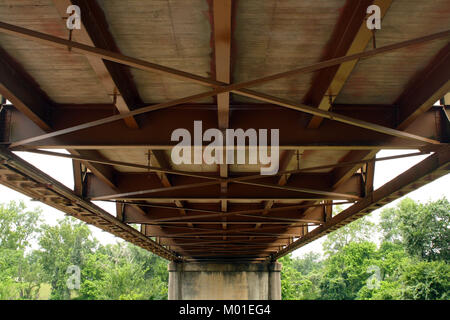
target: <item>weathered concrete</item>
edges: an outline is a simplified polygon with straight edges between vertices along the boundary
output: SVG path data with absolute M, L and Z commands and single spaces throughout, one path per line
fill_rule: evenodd
M 172 262 L 169 266 L 169 300 L 223 300 L 227 299 L 242 300 L 281 300 L 281 281 L 280 277 L 281 263 L 240 263 L 236 264 L 198 263 L 176 263 Z

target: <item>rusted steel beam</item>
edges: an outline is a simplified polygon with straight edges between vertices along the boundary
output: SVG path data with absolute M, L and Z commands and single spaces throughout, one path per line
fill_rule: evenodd
M 148 157 L 150 157 L 150 162 L 151 160 L 155 161 L 157 165 L 161 168 L 168 169 L 170 169 L 170 162 L 167 160 L 164 152 L 159 150 L 153 150 L 150 154 L 150 150 L 148 150 Z M 157 174 L 164 188 L 174 188 L 167 174 L 163 172 L 162 172 L 157 173 Z M 178 210 L 181 215 L 186 215 L 186 211 L 183 208 L 183 204 L 182 202 L 178 200 L 174 200 L 174 204 L 180 209 Z M 191 222 L 187 225 L 192 226 Z M 151 158 L 152 154 L 154 158 Z
M 212 6 L 213 12 L 214 44 L 214 53 L 215 79 L 220 82 L 229 84 L 231 75 L 231 29 L 232 13 L 232 0 L 213 0 Z M 222 129 L 228 128 L 229 122 L 229 108 L 230 96 L 228 92 L 226 93 L 218 94 L 217 97 L 218 127 Z
M 380 148 L 401 149 L 415 149 L 427 144 L 398 138 L 392 138 L 380 133 L 328 120 L 324 121 L 320 129 L 320 135 L 316 134 L 318 130 L 305 128 L 298 123 L 305 123 L 306 118 L 303 114 L 289 110 L 274 110 L 258 111 L 258 118 L 251 109 L 234 112 L 231 129 L 268 128 L 280 129 L 279 142 L 280 150 L 319 150 L 323 149 L 332 150 L 371 150 Z M 145 152 L 149 150 L 170 150 L 176 143 L 170 139 L 172 131 L 179 128 L 184 128 L 194 136 L 193 124 L 195 120 L 202 119 L 202 131 L 215 127 L 216 123 L 214 111 L 202 110 L 176 110 L 178 116 L 174 119 L 172 110 L 161 110 L 156 112 L 153 117 L 140 120 L 141 129 L 139 131 L 128 128 L 121 122 L 110 123 L 99 127 L 94 127 L 78 132 L 70 133 L 58 138 L 51 138 L 21 146 L 21 148 L 43 148 L 50 149 L 55 148 L 80 149 L 112 149 L 135 148 Z M 83 109 L 75 109 L 69 110 L 65 109 L 61 111 L 55 110 L 53 116 L 55 123 L 56 129 L 73 126 L 82 121 L 98 118 L 109 114 L 108 110 L 87 111 Z M 419 117 L 407 128 L 408 132 L 419 133 L 426 137 L 441 141 L 442 137 L 436 130 L 440 116 L 436 107 Z M 374 122 L 387 126 L 395 126 L 396 109 L 378 110 L 345 111 L 343 107 L 339 114 L 348 115 L 362 119 L 370 119 Z M 11 141 L 45 133 L 11 107 L 6 107 L 6 112 L 10 113 L 11 123 L 24 129 L 20 131 L 13 131 L 10 137 Z M 422 121 L 435 122 L 434 126 L 418 126 Z M 203 142 L 204 147 L 209 142 Z
M 226 217 L 233 217 L 227 219 L 227 223 L 234 224 L 255 224 L 259 223 L 268 224 L 286 224 L 295 223 L 308 224 L 306 223 L 315 224 L 319 224 L 323 222 L 323 217 L 315 217 L 312 214 L 306 215 L 293 211 L 289 211 L 282 214 L 277 213 L 276 215 L 272 216 L 267 215 L 263 216 L 251 215 L 241 213 L 227 212 L 228 216 Z M 161 226 L 187 223 L 189 222 L 194 224 L 221 224 L 223 220 L 210 218 L 207 220 L 199 220 L 199 218 L 190 219 L 186 219 L 179 221 L 171 221 L 167 222 L 151 221 L 154 220 L 160 220 L 153 218 L 147 216 L 135 217 L 127 217 L 126 222 L 129 223 L 136 223 L 152 225 L 159 225 Z M 216 217 L 221 219 L 221 216 Z M 170 220 L 170 217 L 166 218 Z
M 322 207 L 324 204 L 315 204 L 313 205 L 293 205 L 271 208 L 269 214 L 265 215 L 257 214 L 262 212 L 261 208 L 255 209 L 250 209 L 238 210 L 241 208 L 234 206 L 233 211 L 229 211 L 221 215 L 219 211 L 211 211 L 216 213 L 189 215 L 181 217 L 173 215 L 167 210 L 163 210 L 149 211 L 146 215 L 136 214 L 127 215 L 126 221 L 130 223 L 156 224 L 169 222 L 182 223 L 186 221 L 191 221 L 194 223 L 198 220 L 219 221 L 221 217 L 225 216 L 231 221 L 240 221 L 251 218 L 252 219 L 258 219 L 261 221 L 283 221 L 286 223 L 292 222 L 305 223 L 311 223 L 315 224 L 323 222 L 323 216 L 314 212 L 305 215 L 297 210 L 313 207 Z M 338 202 L 338 204 L 342 204 L 343 202 Z
M 187 263 L 188 262 L 207 262 L 212 261 L 218 263 L 224 262 L 227 263 L 231 261 L 257 263 L 258 261 L 262 261 L 266 260 L 265 255 L 255 255 L 239 256 L 239 255 L 231 257 L 224 257 L 220 256 L 212 258 L 202 258 L 202 256 L 196 255 L 191 255 L 186 258 Z
M 399 106 L 399 118 L 398 129 L 403 130 L 416 120 L 421 115 L 432 107 L 432 105 L 450 91 L 450 42 L 433 58 L 426 68 L 409 81 L 410 84 L 397 100 L 395 104 Z
M 374 188 L 375 167 L 375 162 L 370 162 L 365 165 L 363 177 L 364 177 L 364 195 L 367 196 L 371 194 L 373 192 Z
M 264 248 L 266 249 L 260 248 L 232 248 L 228 249 L 212 248 L 205 248 L 195 249 L 183 248 L 188 254 L 196 256 L 215 256 L 218 254 L 228 254 L 232 255 L 241 254 L 267 254 L 276 252 L 277 249 L 273 248 Z
M 387 12 L 393 0 L 366 0 L 356 1 L 348 0 L 343 10 L 333 33 L 332 37 L 327 46 L 327 50 L 321 60 L 326 60 L 337 57 L 363 52 L 366 48 L 374 33 L 366 27 L 366 10 L 371 5 L 377 5 L 380 9 L 380 16 L 382 19 Z M 338 95 L 358 62 L 358 60 L 353 60 L 331 68 L 324 69 L 317 73 L 306 96 L 305 103 L 313 105 L 323 110 L 329 110 L 333 102 Z M 317 116 L 313 116 L 308 124 L 308 128 L 318 128 L 324 118 Z
M 420 117 L 430 109 L 436 101 L 445 95 L 450 89 L 450 81 L 448 76 L 450 68 L 450 44 L 447 44 L 431 61 L 426 68 L 409 80 L 410 84 L 397 99 L 395 103 L 398 107 L 399 114 L 397 122 L 394 127 L 400 130 L 408 130 L 411 125 L 419 123 L 422 129 L 430 126 L 426 119 Z M 355 166 L 349 170 L 345 168 L 339 168 L 335 170 L 335 184 L 336 186 L 343 182 L 347 177 L 360 168 L 360 166 Z M 370 158 L 374 157 L 377 151 L 366 151 L 354 150 L 347 155 L 344 161 L 352 161 L 356 159 Z M 435 127 L 440 127 L 440 123 L 447 122 L 441 120 L 435 123 Z M 448 142 L 448 137 L 444 139 Z
M 101 58 L 90 55 L 85 55 L 89 63 L 112 102 L 120 113 L 125 113 L 143 104 L 129 70 L 126 66 L 101 59 Z M 93 47 L 97 47 L 115 52 L 120 52 L 109 30 L 108 24 L 102 10 L 95 0 L 52 0 L 53 4 L 62 18 L 67 16 L 66 9 L 73 4 L 79 6 L 81 11 L 81 21 L 82 25 L 80 29 L 74 29 L 72 32 L 72 37 L 79 42 Z M 138 124 L 135 118 L 129 117 L 124 119 L 126 125 L 132 128 L 139 128 Z
M 163 173 L 167 173 L 171 174 L 204 179 L 213 180 L 220 180 L 220 178 L 206 175 L 202 175 L 184 171 L 166 169 L 159 167 L 143 165 L 138 164 L 119 161 L 110 160 L 102 158 L 97 158 L 78 155 L 69 154 L 65 154 L 56 152 L 41 150 L 21 149 L 20 151 L 47 155 L 73 159 L 89 162 L 103 164 L 113 166 L 121 166 L 125 167 L 143 169 L 148 170 L 152 172 Z
M 170 202 L 174 200 L 185 201 L 191 201 L 198 202 L 200 201 L 217 202 L 224 200 L 231 201 L 243 201 L 250 202 L 257 201 L 259 202 L 272 200 L 279 201 L 287 201 L 287 200 L 300 202 L 301 201 L 312 201 L 335 200 L 342 200 L 339 198 L 322 196 L 304 195 L 288 195 L 272 196 L 274 195 L 261 196 L 257 195 L 253 196 L 248 195 L 240 196 L 224 196 L 220 195 L 214 196 L 207 196 L 203 194 L 202 195 L 196 196 L 177 195 L 175 196 L 145 196 L 129 198 L 123 198 L 119 197 L 115 200 L 128 200 L 136 202 L 137 201 L 158 201 Z
M 81 161 L 77 160 L 72 160 L 73 171 L 74 181 L 74 191 L 76 195 L 83 197 L 84 181 L 84 173 L 82 169 L 82 165 Z
M 0 175 L 0 183 L 17 191 L 34 198 L 38 198 L 44 203 L 83 221 L 93 225 L 114 235 L 150 251 L 166 259 L 175 261 L 181 259 L 177 254 L 156 243 L 139 232 L 90 202 L 83 199 L 77 195 L 71 190 L 27 162 L 3 148 L 0 148 L 0 159 L 4 160 L 6 164 L 1 164 L 0 168 L 21 179 L 14 182 L 4 179 L 8 174 L 3 171 Z M 33 186 L 38 183 L 46 186 L 43 195 Z M 24 181 L 28 183 L 33 183 L 28 186 L 19 181 Z
M 212 176 L 206 176 L 198 175 L 186 172 L 171 170 L 166 170 L 158 168 L 125 163 L 116 161 L 111 161 L 77 156 L 64 154 L 41 150 L 24 150 L 29 152 L 49 155 L 68 158 L 101 163 L 113 165 L 120 165 L 134 167 L 139 167 L 157 172 L 161 170 L 172 173 L 176 175 L 205 179 L 210 179 L 215 180 L 213 184 L 221 184 L 222 179 Z M 319 170 L 329 168 L 353 166 L 373 161 L 385 161 L 389 160 L 422 155 L 429 152 L 418 152 L 414 153 L 387 157 L 367 159 L 358 161 L 346 162 L 329 165 L 317 166 L 295 170 L 291 170 L 279 172 L 273 176 L 279 176 L 287 174 L 298 174 L 310 171 Z M 229 178 L 225 181 L 229 183 L 237 182 L 244 182 L 248 180 L 259 179 L 264 178 L 264 176 L 258 175 L 250 175 L 241 177 Z M 131 199 L 123 199 L 126 200 L 133 200 Z
M 333 213 L 333 202 L 331 201 L 325 201 L 324 204 L 323 211 L 324 219 L 323 217 L 324 222 L 331 220 Z
M 280 160 L 279 170 L 282 171 L 286 171 L 287 168 L 293 156 L 295 155 L 296 151 L 292 150 L 287 150 L 289 151 L 285 151 L 284 156 L 283 155 L 281 162 Z M 277 184 L 280 186 L 285 186 L 290 176 L 290 174 L 285 174 L 287 175 L 282 175 L 278 180 Z M 274 205 L 274 201 L 267 201 L 269 202 L 265 202 L 263 214 L 269 212 L 273 205 Z
M 194 219 L 211 219 L 224 216 L 226 217 L 237 216 L 251 218 L 257 218 L 267 220 L 281 220 L 297 222 L 304 222 L 319 223 L 322 221 L 320 216 L 315 217 L 311 215 L 307 216 L 303 214 L 299 214 L 296 210 L 314 207 L 321 207 L 325 204 L 299 205 L 285 205 L 269 208 L 270 215 L 255 215 L 261 213 L 265 210 L 262 208 L 251 209 L 258 206 L 238 205 L 233 205 L 231 210 L 225 213 L 219 210 L 205 209 L 205 206 L 201 206 L 192 204 L 188 207 L 182 208 L 186 211 L 201 212 L 204 214 L 191 215 L 183 217 L 173 214 L 173 210 L 177 210 L 177 207 L 160 205 L 156 204 L 146 203 L 141 206 L 151 208 L 146 215 L 130 215 L 126 217 L 130 223 L 136 223 L 181 222 Z M 335 202 L 334 205 L 350 204 L 355 202 Z M 119 202 L 110 201 L 119 204 L 135 204 L 132 202 Z M 208 204 L 207 207 L 213 207 L 217 204 Z
M 150 194 L 155 193 L 159 193 L 169 191 L 173 191 L 183 189 L 190 189 L 214 185 L 217 182 L 200 182 L 184 185 L 180 185 L 158 188 L 154 188 L 134 191 L 97 196 L 92 197 L 91 200 L 100 200 L 123 199 L 135 196 L 141 196 Z M 259 187 L 271 189 L 277 189 L 287 191 L 292 191 L 300 193 L 305 193 L 333 197 L 337 199 L 357 200 L 361 197 L 354 195 L 345 193 L 335 192 L 329 192 L 325 190 L 321 190 L 309 188 L 297 187 L 284 185 L 284 186 L 277 185 L 264 183 L 257 183 L 242 181 L 236 181 L 236 183 Z
M 268 247 L 273 246 L 277 247 L 282 246 L 286 244 L 286 240 L 276 240 L 276 238 L 271 238 L 263 239 L 259 238 L 258 240 L 247 240 L 249 239 L 241 240 L 229 240 L 223 241 L 225 240 L 216 241 L 208 239 L 197 238 L 193 239 L 184 238 L 182 243 L 175 244 L 180 247 L 185 246 L 195 246 L 200 245 L 198 246 L 211 245 L 235 245 L 264 246 Z M 162 244 L 167 245 L 166 239 L 162 239 Z
M 413 39 L 351 55 L 331 59 L 309 66 L 298 68 L 288 71 L 236 84 L 228 85 L 224 83 L 159 65 L 106 50 L 89 46 L 50 35 L 2 22 L 0 22 L 0 32 L 39 42 L 45 44 L 65 49 L 71 47 L 73 51 L 89 54 L 100 57 L 103 59 L 126 65 L 147 71 L 155 72 L 183 80 L 191 81 L 203 85 L 214 87 L 224 87 L 213 95 L 232 91 L 239 94 L 243 93 L 239 89 L 253 86 L 283 78 L 304 73 L 312 72 L 337 65 L 357 59 L 366 58 L 403 48 L 409 46 L 434 40 L 450 36 L 450 30 L 445 31 Z
M 275 250 L 279 249 L 280 245 L 281 244 L 275 245 L 268 245 L 263 243 L 261 244 L 244 243 L 238 244 L 212 244 L 206 245 L 204 244 L 192 245 L 181 243 L 174 245 L 174 246 L 188 250 L 188 251 L 193 250 L 211 249 L 226 250 L 238 249 L 253 250 L 276 248 Z
M 286 185 L 286 189 L 272 188 L 268 188 L 267 185 L 272 185 L 276 178 L 272 177 L 257 176 L 251 178 L 258 179 L 265 179 L 258 183 L 246 183 L 247 176 L 229 178 L 230 186 L 227 194 L 221 194 L 220 185 L 221 180 L 206 183 L 207 189 L 201 179 L 188 177 L 178 176 L 173 176 L 174 188 L 159 188 L 159 183 L 154 174 L 130 173 L 117 173 L 115 180 L 119 189 L 124 193 L 118 196 L 114 196 L 116 199 L 132 201 L 132 199 L 141 198 L 157 198 L 166 199 L 171 198 L 180 200 L 184 197 L 191 199 L 194 198 L 211 198 L 242 197 L 268 197 L 281 198 L 290 197 L 295 198 L 299 197 L 314 198 L 351 198 L 360 196 L 360 189 L 361 177 L 357 175 L 344 186 L 332 195 L 313 195 L 303 191 L 312 190 L 327 190 L 331 181 L 329 176 L 325 174 L 304 174 L 295 178 L 290 183 Z M 88 175 L 88 182 L 89 180 L 87 195 L 90 199 L 100 199 L 104 196 L 109 199 L 111 194 L 117 194 L 114 190 L 103 186 L 94 176 Z M 130 196 L 135 191 L 138 195 Z
M 39 89 L 39 86 L 28 73 L 7 54 L 4 50 L 0 48 L 0 93 L 13 103 L 18 110 L 31 120 L 27 125 L 19 125 L 20 129 L 19 131 L 26 130 L 35 125 L 35 129 L 41 132 L 47 132 L 52 130 L 54 123 L 50 119 L 52 118 L 55 105 L 42 90 Z M 113 172 L 113 168 L 102 164 L 86 163 L 86 165 L 108 183 L 112 185 L 111 179 Z M 68 148 L 72 154 L 99 157 L 98 152 L 92 151 L 80 151 Z
M 234 221 L 227 220 L 227 224 L 234 225 L 245 225 L 253 224 L 276 225 L 286 225 L 299 222 L 302 223 L 308 223 L 301 219 L 288 219 L 284 220 L 283 218 L 280 219 L 268 217 L 273 220 L 266 220 L 262 219 L 258 220 L 256 219 L 252 220 Z M 173 225 L 187 224 L 206 225 L 223 224 L 223 221 L 206 221 L 190 220 L 179 222 L 170 222 L 154 223 L 150 222 L 142 223 L 140 224 L 154 225 L 161 226 L 161 227 Z M 274 220 L 281 220 L 279 221 L 272 221 Z
M 292 158 L 295 154 L 295 153 L 300 151 L 288 150 L 290 151 L 286 151 L 283 157 L 279 167 L 280 167 L 280 171 L 285 171 L 287 168 Z M 263 214 L 264 215 L 268 214 L 270 210 L 276 202 L 273 200 L 269 200 L 264 203 L 264 207 Z M 277 182 L 278 186 L 285 186 L 288 180 L 291 175 L 289 175 L 291 174 L 281 175 Z M 260 228 L 262 224 L 263 223 L 257 223 L 255 227 L 256 228 Z M 251 236 L 250 239 L 252 239 Z
M 164 227 L 164 232 L 159 228 L 149 225 L 145 225 L 149 236 L 164 236 L 169 235 L 169 237 L 176 237 L 207 236 L 211 236 L 220 237 L 225 235 L 227 236 L 247 236 L 251 235 L 258 236 L 276 236 L 280 235 L 287 236 L 298 236 L 300 232 L 300 227 L 295 227 L 285 228 L 278 226 L 274 226 L 262 227 L 258 229 L 254 229 L 254 227 L 248 228 L 230 228 L 226 230 L 222 230 L 220 226 L 218 229 L 192 227 L 194 228 L 184 227 L 178 227 L 172 226 L 168 227 Z M 199 230 L 205 230 L 203 231 L 197 231 Z
M 290 245 L 276 253 L 270 258 L 275 260 L 303 246 L 308 243 L 349 223 L 395 200 L 416 189 L 433 181 L 438 178 L 447 174 L 450 172 L 450 147 L 443 147 L 442 149 L 433 154 L 382 186 L 376 190 L 367 197 L 335 216 L 323 225 L 316 228 Z
M 296 103 L 286 100 L 272 97 L 264 94 L 246 94 L 246 96 L 267 102 L 276 104 L 297 111 L 313 114 L 350 125 L 392 136 L 422 143 L 433 144 L 439 144 L 439 141 L 422 137 L 416 135 L 382 126 L 368 122 L 341 115 L 333 112 L 324 111 L 319 109 Z M 15 148 L 19 146 L 75 132 L 110 123 L 125 118 L 123 115 L 132 116 L 149 112 L 188 102 L 192 99 L 188 97 L 168 102 L 141 108 L 130 112 L 126 114 L 120 114 L 89 122 L 37 136 L 25 139 L 11 143 L 10 147 Z M 210 95 L 215 95 L 208 92 L 208 94 L 201 94 L 195 95 L 195 99 L 203 98 Z
M 98 177 L 110 186 L 115 187 L 114 179 L 115 169 L 112 167 L 104 164 L 98 163 L 84 162 L 87 167 Z M 67 149 L 70 153 L 72 155 L 75 157 L 80 156 L 78 157 L 98 158 L 96 159 L 102 158 L 101 154 L 97 151 L 93 150 L 85 150 L 71 149 Z
M 225 83 L 230 83 L 231 75 L 231 36 L 232 28 L 231 24 L 232 18 L 232 0 L 213 0 L 212 4 L 213 18 L 212 24 L 214 29 L 214 49 L 213 53 L 214 59 L 214 74 L 216 80 Z M 223 130 L 229 127 L 230 107 L 230 92 L 217 94 L 217 99 L 218 128 Z M 221 178 L 228 178 L 229 169 L 227 164 L 219 164 L 219 173 Z M 220 184 L 222 193 L 226 194 L 228 189 L 228 184 L 224 182 Z M 227 211 L 227 200 L 221 200 L 221 209 L 223 213 Z M 227 229 L 227 223 L 222 224 L 223 229 Z
M 41 42 L 59 47 L 70 47 L 74 50 L 99 56 L 104 59 L 133 66 L 142 69 L 157 72 L 214 87 L 213 91 L 202 93 L 161 104 L 143 107 L 137 110 L 72 127 L 35 137 L 14 142 L 11 146 L 13 147 L 56 136 L 119 120 L 128 117 L 172 106 L 194 100 L 232 91 L 238 94 L 275 104 L 298 111 L 304 112 L 378 132 L 402 138 L 434 144 L 439 143 L 434 140 L 425 138 L 405 132 L 359 120 L 305 105 L 248 90 L 243 88 L 289 76 L 302 73 L 311 72 L 357 59 L 373 56 L 408 46 L 450 36 L 450 31 L 445 31 L 424 37 L 418 38 L 356 54 L 333 59 L 309 66 L 241 83 L 229 85 L 212 80 L 154 64 L 97 48 L 95 48 L 12 25 L 0 22 L 0 31 L 9 34 Z
M 40 128 L 45 131 L 51 131 L 51 124 L 50 120 L 52 111 L 54 106 L 48 97 L 39 87 L 39 86 L 11 56 L 2 48 L 0 48 L 0 94 L 13 103 L 16 108 L 30 119 Z

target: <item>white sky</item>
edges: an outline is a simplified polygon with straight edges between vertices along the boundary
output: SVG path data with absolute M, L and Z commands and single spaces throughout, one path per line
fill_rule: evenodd
M 23 152 L 17 152 L 16 154 L 73 190 L 73 179 L 71 159 L 67 159 Z M 386 161 L 376 162 L 374 186 L 376 189 L 396 176 L 427 157 L 427 155 Z M 46 223 L 53 225 L 57 224 L 57 220 L 64 217 L 64 213 L 39 202 L 30 201 L 30 198 L 15 191 L 0 185 L 0 202 L 5 203 L 11 200 L 23 200 L 28 208 L 41 207 L 43 210 L 42 217 Z M 444 196 L 450 199 L 450 174 L 432 182 L 417 190 L 410 193 L 406 196 L 418 201 L 425 202 L 429 200 L 436 200 Z M 114 236 L 95 227 L 89 226 L 92 231 L 94 236 L 103 244 L 112 243 L 123 240 Z M 313 251 L 321 253 L 322 247 L 323 237 L 295 251 L 293 256 L 299 256 L 306 252 Z M 376 157 L 382 157 L 406 153 L 416 152 L 417 151 L 391 150 L 386 150 L 378 153 Z M 94 202 L 98 205 L 115 216 L 115 205 L 112 203 L 100 202 Z M 370 219 L 376 222 L 379 218 L 380 208 L 370 215 Z M 401 198 L 385 206 L 385 207 L 394 206 Z M 63 150 L 56 150 L 60 152 L 66 152 Z

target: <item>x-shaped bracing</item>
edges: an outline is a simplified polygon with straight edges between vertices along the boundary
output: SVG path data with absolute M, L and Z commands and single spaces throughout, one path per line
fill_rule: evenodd
M 23 151 L 47 155 L 74 159 L 84 161 L 109 165 L 146 169 L 150 171 L 171 174 L 186 176 L 210 180 L 206 182 L 193 183 L 189 184 L 150 189 L 118 194 L 114 194 L 96 197 L 90 200 L 106 200 L 115 199 L 164 191 L 186 189 L 216 185 L 223 183 L 234 183 L 250 185 L 268 188 L 273 188 L 285 190 L 324 195 L 346 200 L 360 200 L 359 196 L 306 188 L 301 188 L 254 182 L 248 181 L 264 178 L 264 176 L 258 175 L 251 175 L 229 178 L 222 178 L 181 171 L 142 165 L 117 161 L 101 159 L 97 159 L 42 150 L 31 150 L 23 149 Z M 287 170 L 278 172 L 273 176 L 291 175 L 311 171 L 323 169 L 350 166 L 357 164 L 363 164 L 371 162 L 382 161 L 421 155 L 428 153 L 437 148 L 434 147 L 430 148 L 426 148 L 422 151 L 408 154 L 385 157 L 349 162 L 343 162 L 335 164 L 310 167 L 294 170 Z
M 228 84 L 178 70 L 159 65 L 106 50 L 86 45 L 2 22 L 0 22 L 0 32 L 36 41 L 57 47 L 64 48 L 70 47 L 73 51 L 96 56 L 103 59 L 126 65 L 146 71 L 154 72 L 204 85 L 213 88 L 213 90 L 178 99 L 168 102 L 151 105 L 129 112 L 112 116 L 64 129 L 10 143 L 10 149 L 29 143 L 85 129 L 130 117 L 220 94 L 230 92 L 298 111 L 303 112 L 355 126 L 397 137 L 424 142 L 430 144 L 439 144 L 439 141 L 434 140 L 387 127 L 375 124 L 321 109 L 249 90 L 245 88 L 282 78 L 290 76 L 308 73 L 358 59 L 371 57 L 409 46 L 434 40 L 449 37 L 450 30 L 445 31 L 426 36 L 413 39 L 359 53 L 328 60 L 311 65 L 240 83 Z

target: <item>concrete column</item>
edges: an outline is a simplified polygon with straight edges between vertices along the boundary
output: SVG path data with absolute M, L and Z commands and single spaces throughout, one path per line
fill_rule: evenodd
M 222 264 L 218 263 L 177 263 L 171 262 L 169 266 L 169 300 L 281 300 L 281 281 L 280 277 L 281 263 L 226 263 Z

